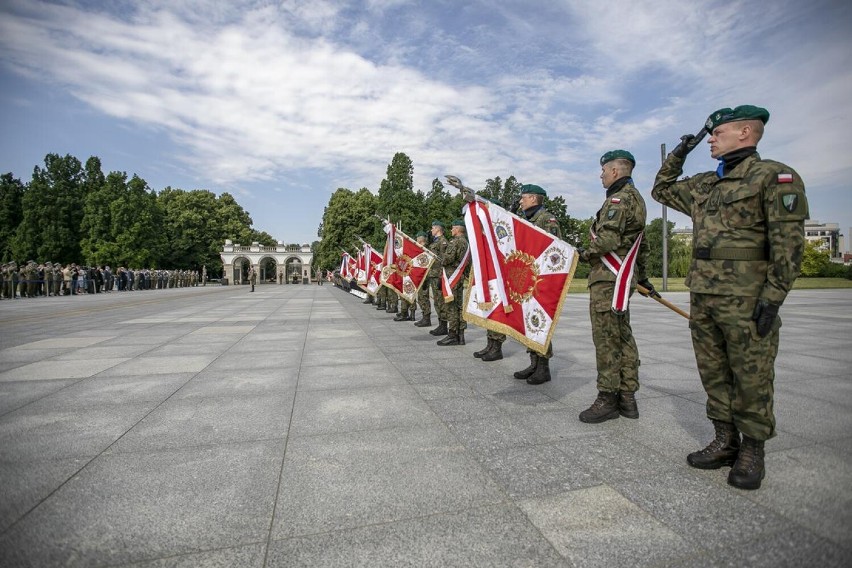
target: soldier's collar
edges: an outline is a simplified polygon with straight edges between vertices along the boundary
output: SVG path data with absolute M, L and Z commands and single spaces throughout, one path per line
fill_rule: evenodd
M 543 208 L 543 203 L 542 205 L 538 205 L 523 211 L 524 216 L 528 220 L 532 218 L 537 212 Z
M 619 191 L 628 183 L 632 183 L 632 177 L 628 176 L 623 177 L 618 179 L 614 182 L 611 185 L 607 190 L 606 195 L 607 198 L 611 197 L 615 193 Z
M 757 155 L 757 150 L 755 146 L 750 146 L 733 151 L 719 158 L 719 165 L 717 169 L 717 175 L 720 177 L 731 177 L 730 174 L 743 162 L 749 157 L 756 154 L 758 160 L 760 155 Z

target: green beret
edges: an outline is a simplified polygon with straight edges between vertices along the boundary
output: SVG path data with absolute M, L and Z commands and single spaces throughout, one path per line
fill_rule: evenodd
M 526 184 L 521 187 L 521 194 L 533 194 L 545 196 L 547 195 L 546 191 L 541 187 L 537 185 L 533 184 Z
M 630 162 L 635 166 L 636 162 L 634 156 L 629 152 L 625 150 L 620 149 L 618 150 L 614 150 L 607 152 L 601 156 L 600 161 L 601 166 L 611 161 L 618 159 L 624 159 Z
M 452 221 L 451 225 L 454 226 L 459 226 L 464 228 L 465 227 L 465 223 L 464 220 L 460 219 L 456 219 Z
M 445 230 L 446 226 L 445 225 L 442 221 L 438 220 L 433 220 L 431 224 L 431 226 L 438 226 Z
M 423 237 L 427 237 L 427 236 L 426 232 L 422 231 L 421 231 L 416 234 L 416 238 Z
M 769 112 L 764 108 L 751 105 L 742 105 L 733 109 L 729 108 L 722 108 L 712 113 L 707 119 L 705 123 L 705 128 L 711 134 L 715 128 L 723 124 L 730 122 L 748 120 L 759 120 L 765 124 L 769 119 Z

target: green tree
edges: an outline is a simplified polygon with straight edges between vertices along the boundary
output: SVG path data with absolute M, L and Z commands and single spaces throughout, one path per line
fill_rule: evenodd
M 112 262 L 122 265 L 139 268 L 144 267 L 157 267 L 166 250 L 166 240 L 161 230 L 163 222 L 162 212 L 157 205 L 157 197 L 142 178 L 134 175 L 125 186 L 126 190 L 123 196 L 110 204 L 110 213 L 116 256 Z
M 23 218 L 17 229 L 12 247 L 14 257 L 23 260 L 35 259 L 65 262 L 80 261 L 80 226 L 83 214 L 84 194 L 82 186 L 85 178 L 80 160 L 70 155 L 62 157 L 56 154 L 47 154 L 44 168 L 37 166 L 22 198 Z
M 425 198 L 422 192 L 415 192 L 413 188 L 413 165 L 409 157 L 403 153 L 396 153 L 387 168 L 386 178 L 382 180 L 378 191 L 377 212 L 382 218 L 388 218 L 396 224 L 401 225 L 403 231 L 413 236 L 416 232 L 425 229 L 430 220 L 426 221 Z
M 649 245 L 649 251 L 648 264 L 646 268 L 648 277 L 662 277 L 663 255 L 662 218 L 656 218 L 647 224 L 643 237 Z M 668 228 L 667 235 L 668 249 L 670 254 L 673 249 L 673 241 L 672 232 L 675 226 L 675 222 L 667 221 Z M 669 261 L 673 257 L 669 254 Z
M 801 275 L 807 277 L 817 277 L 823 275 L 828 269 L 831 262 L 829 251 L 824 249 L 822 241 L 806 241 L 804 250 L 801 271 Z
M 17 229 L 23 218 L 22 200 L 25 189 L 24 184 L 10 172 L 2 175 L 0 179 L 0 259 L 4 262 L 14 261 L 12 243 Z
M 107 264 L 116 265 L 120 264 L 118 260 L 119 252 L 116 247 L 111 211 L 113 204 L 123 199 L 127 191 L 126 174 L 119 172 L 111 172 L 99 185 L 89 184 L 88 193 L 85 198 L 80 229 L 81 238 L 80 243 L 82 255 L 86 262 L 100 265 Z M 87 161 L 87 168 L 91 164 Z

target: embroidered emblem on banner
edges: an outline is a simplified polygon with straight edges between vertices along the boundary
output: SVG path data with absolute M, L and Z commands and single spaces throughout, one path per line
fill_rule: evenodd
M 528 333 L 534 334 L 542 332 L 546 325 L 547 319 L 545 313 L 539 308 L 534 308 L 525 316 L 525 325 Z
M 563 271 L 567 264 L 567 260 L 564 255 L 561 248 L 554 246 L 545 251 L 544 255 L 547 259 L 549 268 L 554 271 Z
M 539 275 L 538 268 L 535 262 L 535 258 L 529 254 L 522 251 L 514 250 L 506 258 L 506 282 L 508 286 L 507 292 L 512 300 L 518 303 L 523 303 L 536 294 L 536 287 L 540 280 Z
M 496 237 L 501 243 L 505 241 L 512 236 L 511 228 L 507 222 L 501 221 L 495 221 L 494 224 L 494 230 Z

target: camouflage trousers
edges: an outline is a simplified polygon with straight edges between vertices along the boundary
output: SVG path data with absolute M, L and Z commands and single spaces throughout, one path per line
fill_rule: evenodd
M 638 370 L 640 363 L 637 348 L 630 323 L 629 310 L 622 314 L 616 314 L 611 308 L 615 282 L 604 282 L 593 283 L 590 288 L 590 316 L 593 340 L 596 352 L 597 384 L 598 391 L 614 393 L 621 391 L 634 392 L 639 389 Z
M 399 305 L 399 295 L 395 291 L 385 287 L 387 289 L 386 298 L 387 309 L 398 309 Z
M 439 319 L 444 320 L 445 311 L 444 306 L 445 303 L 441 287 L 441 277 L 428 277 L 427 282 L 430 295 L 431 294 L 434 305 L 434 310 Z M 432 313 L 424 309 L 424 315 Z
M 431 314 L 431 304 L 429 299 L 430 289 L 428 276 L 421 285 L 417 297 L 417 303 L 420 308 L 423 317 L 430 316 Z
M 405 314 L 409 314 L 414 315 L 416 308 L 416 303 L 411 303 L 407 300 L 400 297 L 400 301 L 399 312 Z
M 774 395 L 774 364 L 778 349 L 781 320 L 777 317 L 771 332 L 761 339 L 751 318 L 756 301 L 754 297 L 728 296 L 692 293 L 690 328 L 697 365 L 703 386 L 708 397 L 706 408 L 708 418 L 734 424 L 740 432 L 753 439 L 766 440 L 775 436 Z
M 452 301 L 444 303 L 445 319 L 447 322 L 448 330 L 453 331 L 458 331 L 466 329 L 467 323 L 463 317 L 464 289 L 465 291 L 464 279 L 462 279 L 452 291 L 454 298 Z

